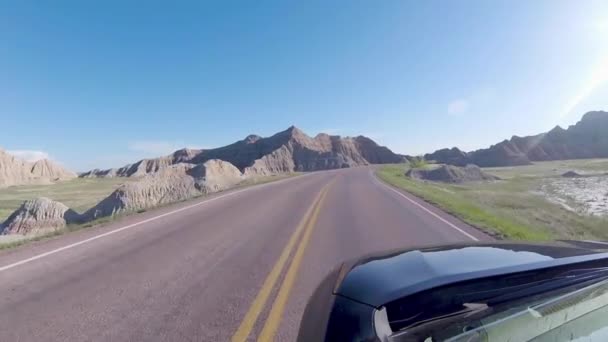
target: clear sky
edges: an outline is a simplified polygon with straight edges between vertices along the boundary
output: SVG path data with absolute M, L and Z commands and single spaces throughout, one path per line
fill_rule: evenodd
M 513 136 L 543 132 L 558 124 L 565 126 L 576 122 L 585 111 L 608 109 L 608 1 L 482 1 L 177 1 L 1 1 L 0 5 L 0 147 L 23 156 L 50 156 L 76 171 L 97 167 L 113 167 L 145 157 L 159 156 L 181 147 L 215 147 L 236 141 L 251 133 L 267 136 L 294 124 L 312 136 L 319 132 L 346 135 L 367 135 L 400 153 L 417 154 L 455 145 L 470 151 Z

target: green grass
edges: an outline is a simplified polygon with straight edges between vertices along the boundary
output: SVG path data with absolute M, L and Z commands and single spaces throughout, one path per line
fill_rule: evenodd
M 0 189 L 0 223 L 4 220 L 25 201 L 38 197 L 46 197 L 58 201 L 79 212 L 82 212 L 92 207 L 108 195 L 121 184 L 131 180 L 127 178 L 89 178 L 87 179 L 77 178 L 72 180 L 48 185 L 34 185 L 16 186 Z
M 3 189 L 0 193 L 0 216 L 0 223 L 4 220 L 26 200 L 42 196 L 50 198 L 61 202 L 81 213 L 92 207 L 108 195 L 121 184 L 134 180 L 126 178 L 92 178 L 90 179 L 79 179 L 48 185 L 17 186 Z M 71 232 L 113 222 L 117 219 L 130 215 L 164 207 L 176 203 L 169 203 L 150 208 L 137 210 L 136 212 L 125 212 L 112 216 L 103 217 L 81 224 L 71 224 L 61 229 L 37 235 L 25 236 L 0 236 L 7 241 L 0 240 L 0 250 L 19 246 L 31 242 L 50 238 Z M 296 172 L 278 175 L 249 178 L 232 189 L 244 188 L 250 186 L 267 183 L 300 175 L 301 173 Z M 201 195 L 180 202 L 187 201 L 206 196 Z
M 503 179 L 508 179 L 516 177 L 525 178 L 554 177 L 558 177 L 562 174 L 571 170 L 592 173 L 599 173 L 608 172 L 608 159 L 583 159 L 581 160 L 570 160 L 543 162 L 535 163 L 531 165 L 508 167 L 484 168 L 485 171 L 494 174 Z
M 12 240 L 14 241 L 4 242 L 0 243 L 0 250 L 14 248 L 30 242 L 37 241 L 50 238 L 56 236 L 62 235 L 64 233 L 63 229 L 61 230 L 57 230 L 43 234 L 38 235 L 34 236 L 26 237 L 21 236 L 20 239 Z
M 603 171 L 608 169 L 608 160 L 584 160 L 582 161 L 565 161 L 540 163 L 529 166 L 485 169 L 485 171 L 501 177 L 503 181 L 471 183 L 456 185 L 412 180 L 404 175 L 408 165 L 391 165 L 380 168 L 377 173 L 380 178 L 391 185 L 401 188 L 427 201 L 458 217 L 464 221 L 483 230 L 509 239 L 522 240 L 577 239 L 608 239 L 608 219 L 596 216 L 590 216 L 578 214 L 548 200 L 537 192 L 541 183 L 549 177 L 555 177 L 570 169 L 589 171 Z
M 126 178 L 91 178 L 85 179 L 77 178 L 72 180 L 48 185 L 32 185 L 14 186 L 0 189 L 0 222 L 3 221 L 25 201 L 39 197 L 46 197 L 63 203 L 69 207 L 81 213 L 92 207 L 107 196 L 121 184 L 133 180 Z M 32 241 L 36 241 L 49 238 L 73 231 L 112 221 L 114 217 L 107 217 L 93 221 L 78 225 L 68 225 L 67 227 L 42 234 L 29 236 L 2 236 L 2 241 L 0 241 L 0 249 L 12 248 Z
M 133 213 L 123 213 L 118 215 L 99 218 L 98 219 L 81 224 L 70 224 L 63 228 L 36 235 L 20 236 L 15 240 L 4 242 L 0 242 L 0 250 L 14 248 L 31 242 L 43 240 L 79 230 L 110 223 L 117 219 Z M 2 236 L 3 237 L 13 237 L 12 235 Z
M 409 162 L 409 167 L 414 168 L 425 168 L 428 166 L 428 162 L 422 157 L 413 157 Z

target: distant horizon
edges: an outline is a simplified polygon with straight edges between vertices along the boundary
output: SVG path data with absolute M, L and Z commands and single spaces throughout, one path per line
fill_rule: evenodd
M 195 148 L 223 146 L 252 133 L 267 137 L 294 123 L 305 132 L 347 136 L 364 135 L 400 154 L 418 155 L 453 146 L 468 151 L 484 148 L 513 135 L 526 136 L 573 124 L 586 112 L 608 107 L 608 2 L 547 0 L 528 2 L 470 0 L 464 3 L 433 0 L 419 3 L 398 1 L 374 2 L 337 1 L 330 3 L 315 0 L 302 3 L 267 2 L 230 4 L 189 1 L 141 6 L 136 3 L 109 1 L 101 3 L 75 2 L 63 5 L 24 2 L 0 4 L 0 37 L 4 43 L 0 63 L 0 124 L 3 128 L 0 146 L 32 159 L 46 156 L 73 170 L 113 167 L 166 154 L 183 147 Z
M 82 170 L 67 168 L 75 172 L 80 173 L 97 169 L 103 170 L 108 169 L 117 168 L 137 162 L 143 159 L 150 159 L 170 155 L 177 151 L 185 149 L 200 150 L 208 150 L 223 147 L 245 139 L 251 136 L 258 136 L 262 138 L 267 138 L 279 133 L 286 131 L 293 127 L 303 132 L 308 136 L 313 138 L 321 134 L 326 134 L 332 136 L 337 136 L 343 138 L 354 138 L 361 136 L 369 138 L 379 145 L 389 148 L 393 152 L 401 155 L 417 157 L 425 154 L 434 152 L 440 149 L 448 149 L 457 148 L 465 152 L 472 152 L 476 150 L 488 148 L 490 146 L 515 137 L 523 137 L 532 136 L 548 132 L 549 130 L 526 135 L 512 135 L 508 137 L 497 140 L 489 145 L 479 147 L 475 149 L 465 150 L 456 145 L 443 147 L 430 151 L 414 154 L 397 151 L 377 140 L 361 134 L 353 135 L 349 135 L 331 134 L 323 132 L 319 132 L 314 134 L 310 134 L 296 125 L 293 124 L 286 128 L 269 135 L 262 135 L 255 133 L 250 133 L 241 138 L 239 138 L 230 143 L 213 147 L 193 147 L 185 146 L 177 148 L 169 152 L 155 156 L 137 159 L 130 162 L 119 165 L 105 166 Z M 48 159 L 65 167 L 68 167 L 59 160 L 55 160 L 47 154 L 42 153 L 38 151 L 18 150 L 8 150 L 0 146 L 0 149 L 18 158 L 28 162 L 33 162 L 44 159 Z M 608 113 L 608 111 L 602 110 L 594 110 L 583 113 L 576 122 L 565 127 L 558 124 L 551 129 L 559 127 L 563 129 L 567 129 L 581 120 L 584 115 L 590 112 L 603 112 Z

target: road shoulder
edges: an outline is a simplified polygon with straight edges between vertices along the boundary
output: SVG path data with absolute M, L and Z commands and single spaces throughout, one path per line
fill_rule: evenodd
M 426 214 L 441 222 L 447 229 L 451 229 L 473 241 L 491 241 L 502 237 L 470 224 L 464 221 L 451 213 L 447 212 L 421 197 L 415 195 L 403 188 L 389 182 L 378 175 L 378 169 L 370 170 L 370 175 L 377 186 L 399 197 L 400 200 L 407 202 L 408 205 L 413 205 Z
M 69 246 L 74 246 L 129 229 L 182 212 L 194 209 L 208 203 L 236 196 L 241 193 L 278 185 L 306 177 L 311 174 L 304 174 L 291 177 L 278 179 L 274 181 L 239 186 L 229 190 L 178 202 L 152 208 L 143 212 L 132 213 L 109 220 L 94 222 L 89 226 L 74 230 L 66 230 L 60 233 L 29 240 L 17 245 L 0 249 L 0 272 L 8 266 L 40 255 L 63 249 Z

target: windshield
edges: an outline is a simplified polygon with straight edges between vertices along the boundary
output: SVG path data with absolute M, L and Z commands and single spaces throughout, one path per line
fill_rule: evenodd
M 357 339 L 375 340 L 374 311 L 385 307 L 393 333 L 442 318 L 467 321 L 474 316 L 485 334 L 514 329 L 523 321 L 550 324 L 526 310 L 526 299 L 565 290 L 572 278 L 514 280 L 482 289 L 440 296 L 435 290 L 512 273 L 525 273 L 608 257 L 608 0 L 0 0 L 0 342 L 129 341 L 173 342 L 190 341 L 297 341 L 307 309 L 321 283 L 338 272 L 332 284 L 324 287 L 326 297 L 310 310 L 310 331 L 324 333 L 334 312 L 356 316 L 339 319 Z M 569 328 L 576 336 L 587 316 L 569 314 L 560 331 L 545 331 L 542 336 L 566 337 Z M 433 295 L 399 307 L 404 299 L 432 291 Z M 464 333 L 448 330 L 450 338 Z
M 471 289 L 487 288 L 483 284 L 477 283 L 455 290 L 460 294 L 443 303 L 450 302 L 453 309 L 444 306 L 440 309 L 429 302 L 419 314 L 411 316 L 407 319 L 395 320 L 395 313 L 389 312 L 389 319 L 392 326 L 399 330 L 390 337 L 391 341 L 425 340 L 434 341 L 557 341 L 606 336 L 605 322 L 602 318 L 608 308 L 608 279 L 607 268 L 599 269 L 583 269 L 565 272 L 555 276 L 535 280 L 529 279 L 507 286 L 501 286 L 499 281 L 494 281 L 493 290 L 471 291 Z M 438 294 L 447 295 L 448 290 L 438 290 Z M 433 316 L 428 316 L 427 312 L 435 312 Z
M 557 295 L 547 296 L 533 300 L 527 300 L 512 306 L 505 310 L 474 321 L 462 322 L 467 325 L 457 327 L 448 327 L 445 332 L 438 333 L 434 340 L 457 341 L 555 341 L 592 339 L 605 340 L 608 336 L 605 319 L 608 308 L 608 281 L 604 281 L 578 290 Z M 456 334 L 450 337 L 450 332 Z M 500 307 L 495 310 L 500 311 Z

